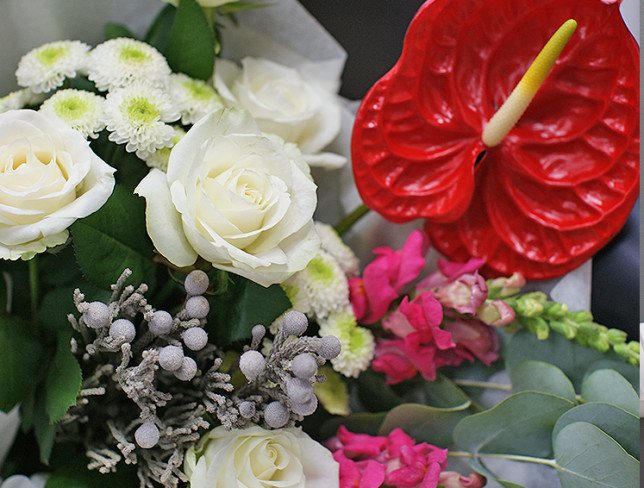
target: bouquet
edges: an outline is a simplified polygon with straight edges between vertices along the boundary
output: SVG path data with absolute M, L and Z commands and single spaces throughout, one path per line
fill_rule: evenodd
M 631 487 L 639 480 L 638 387 L 639 346 L 625 332 L 596 323 L 588 310 L 571 308 L 558 297 L 585 294 L 564 278 L 548 295 L 542 279 L 563 276 L 588 260 L 620 229 L 637 196 L 637 92 L 632 89 L 634 45 L 612 3 L 595 0 L 584 10 L 573 0 L 552 9 L 580 18 L 563 23 L 538 56 L 523 56 L 513 69 L 526 77 L 496 93 L 495 115 L 480 125 L 471 106 L 454 102 L 458 86 L 444 87 L 441 75 L 464 85 L 461 102 L 478 91 L 454 63 L 461 57 L 439 51 L 459 37 L 450 31 L 477 19 L 468 9 L 453 15 L 467 1 L 428 0 L 411 24 L 401 59 L 371 90 L 359 108 L 337 95 L 343 55 L 296 2 L 256 3 L 239 0 L 175 0 L 164 6 L 144 34 L 108 22 L 104 41 L 93 46 L 77 40 L 51 41 L 24 54 L 15 72 L 19 89 L 0 98 L 0 468 L 1 488 L 124 487 L 445 488 L 496 486 Z M 558 136 L 527 107 L 577 79 L 582 64 L 610 87 L 605 104 L 590 103 L 596 94 L 582 81 L 575 113 L 594 114 L 609 134 L 576 119 L 570 145 L 582 138 L 595 149 L 551 144 Z M 510 13 L 500 31 L 511 32 L 524 21 Z M 603 45 L 587 33 L 599 22 L 608 40 Z M 379 214 L 397 223 L 423 218 L 425 227 L 387 223 Z M 613 61 L 604 56 L 608 44 L 623 48 Z M 588 157 L 585 173 L 570 163 L 570 158 Z M 510 158 L 532 175 L 507 170 Z M 488 57 L 488 41 L 480 41 L 474 50 Z M 304 29 L 282 29 L 286 17 Z M 533 15 L 557 16 L 540 5 Z M 390 240 L 374 226 L 397 235 Z M 513 205 L 503 217 L 499 205 Z M 531 130 L 543 131 L 535 143 Z M 499 7 L 510 0 L 489 0 Z

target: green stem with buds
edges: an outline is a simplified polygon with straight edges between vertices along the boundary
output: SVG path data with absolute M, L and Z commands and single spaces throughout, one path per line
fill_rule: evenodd
M 342 236 L 353 227 L 354 224 L 358 222 L 361 218 L 367 214 L 370 210 L 366 205 L 361 204 L 341 220 L 335 227 L 335 229 L 339 236 Z

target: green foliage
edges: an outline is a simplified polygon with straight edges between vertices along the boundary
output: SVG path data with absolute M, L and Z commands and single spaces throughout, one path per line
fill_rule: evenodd
M 386 412 L 372 413 L 361 412 L 342 417 L 336 417 L 324 423 L 320 429 L 320 435 L 321 439 L 325 440 L 335 435 L 338 428 L 342 425 L 346 427 L 349 431 L 357 433 L 363 433 L 371 435 L 378 435 L 381 426 L 387 414 Z
M 80 366 L 70 349 L 69 336 L 61 332 L 58 336 L 58 341 L 55 355 L 49 367 L 46 382 L 46 407 L 47 413 L 50 423 L 56 423 L 62 418 L 70 407 L 76 404 L 76 399 L 81 387 L 82 375 Z
M 402 398 L 396 394 L 390 386 L 386 384 L 384 375 L 377 373 L 370 369 L 361 373 L 357 380 L 357 393 L 360 400 L 365 407 L 372 412 L 378 412 L 387 411 L 403 403 Z
M 34 378 L 37 378 L 41 359 L 42 346 L 39 342 L 30 332 L 26 324 L 14 317 L 0 315 L 0 342 L 2 349 L 0 356 L 0 411 L 8 412 L 28 395 L 33 386 Z
M 77 263 L 86 279 L 91 283 L 103 289 L 109 290 L 110 285 L 115 282 L 125 268 L 130 268 L 132 272 L 131 282 L 135 283 L 146 282 L 152 290 L 156 283 L 156 266 L 153 260 L 153 247 L 147 234 L 145 223 L 145 205 L 144 200 L 134 195 L 120 185 L 116 185 L 113 194 L 102 208 L 93 214 L 74 223 L 71 228 Z
M 522 362 L 528 360 L 547 361 L 562 370 L 571 381 L 578 392 L 585 373 L 592 363 L 605 359 L 605 355 L 599 351 L 585 347 L 570 341 L 558 334 L 552 334 L 547 340 L 542 341 L 526 330 L 521 330 L 514 335 L 507 346 L 505 357 L 506 367 L 511 370 Z
M 639 462 L 625 451 L 616 441 L 596 426 L 586 422 L 575 422 L 563 428 L 559 433 L 554 441 L 554 448 L 555 458 L 560 468 L 557 472 L 563 488 L 631 488 L 639 486 Z
M 510 396 L 489 410 L 466 417 L 454 428 L 454 439 L 457 445 L 475 454 L 488 453 L 515 454 L 529 456 L 548 456 L 552 454 L 551 435 L 557 419 L 565 412 L 574 406 L 573 402 L 563 398 L 549 394 L 530 391 L 523 391 Z
M 238 13 L 243 11 L 260 9 L 270 6 L 270 4 L 262 2 L 253 2 L 235 1 L 223 5 L 217 8 L 218 13 L 222 15 L 229 15 Z
M 581 389 L 581 396 L 588 402 L 606 402 L 617 406 L 635 415 L 638 415 L 639 409 L 639 399 L 637 394 L 627 380 L 617 372 L 610 370 L 597 370 L 584 379 Z
M 574 388 L 571 382 L 561 370 L 555 366 L 551 364 L 539 361 L 529 360 L 521 363 L 513 368 L 509 372 L 514 391 L 532 390 L 552 394 L 569 400 L 574 402 L 576 397 Z
M 170 32 L 176 16 L 176 8 L 172 5 L 168 4 L 158 14 L 145 36 L 145 42 L 151 45 L 165 55 L 170 39 Z
M 170 35 L 165 54 L 171 68 L 176 72 L 181 72 L 197 79 L 206 80 L 211 77 L 214 69 L 214 36 L 213 31 L 203 10 L 195 0 L 180 0 L 176 15 L 170 31 Z
M 105 41 L 118 38 L 131 38 L 136 39 L 136 36 L 124 25 L 117 23 L 112 22 L 108 22 L 105 26 L 104 33 Z
M 464 404 L 468 402 L 472 405 L 472 401 L 465 392 L 445 376 L 439 374 L 436 380 L 431 382 L 424 382 L 423 389 L 425 397 L 425 403 L 430 406 L 441 408 L 453 408 Z
M 208 317 L 208 328 L 213 337 L 214 342 L 220 347 L 225 347 L 234 342 L 250 338 L 252 327 L 258 324 L 269 326 L 274 320 L 292 306 L 279 284 L 266 288 L 243 277 L 231 275 L 225 291 L 210 298 L 210 313 Z
M 386 435 L 396 428 L 401 428 L 418 442 L 428 442 L 443 447 L 447 447 L 453 444 L 452 437 L 455 426 L 468 417 L 471 400 L 458 406 L 450 408 L 441 408 L 431 407 L 419 404 L 404 404 L 396 407 L 387 413 L 379 431 L 380 435 Z
M 581 421 L 587 422 L 594 425 L 610 436 L 617 442 L 631 455 L 638 459 L 640 454 L 639 436 L 634 434 L 639 431 L 639 418 L 632 414 L 616 406 L 605 403 L 587 403 L 576 406 L 562 415 L 558 420 L 553 431 L 553 439 L 556 439 L 562 429 L 573 423 Z
M 34 432 L 38 446 L 40 455 L 40 461 L 44 464 L 49 464 L 49 462 L 54 445 L 56 426 L 49 421 L 49 417 L 46 408 L 46 402 L 43 391 L 36 394 L 34 414 L 33 420 Z

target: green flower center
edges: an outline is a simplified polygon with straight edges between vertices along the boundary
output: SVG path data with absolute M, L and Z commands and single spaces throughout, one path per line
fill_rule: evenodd
M 61 46 L 48 46 L 39 51 L 36 56 L 39 61 L 44 65 L 50 66 L 66 55 L 68 52 L 68 48 Z
M 88 102 L 77 97 L 67 98 L 59 100 L 54 107 L 55 113 L 64 120 L 71 120 L 78 119 L 90 110 L 90 107 Z
M 321 257 L 316 255 L 310 262 L 307 268 L 307 272 L 314 281 L 318 281 L 327 284 L 332 282 L 335 276 L 334 269 L 330 266 L 328 262 Z
M 134 97 L 134 98 L 127 100 L 124 109 L 125 114 L 130 121 L 141 124 L 148 124 L 156 120 L 160 117 L 160 112 L 158 108 L 145 97 Z
M 137 46 L 123 46 L 120 51 L 119 54 L 121 60 L 130 63 L 142 63 L 148 61 L 150 57 L 149 53 Z
M 214 90 L 205 84 L 199 82 L 195 80 L 191 80 L 183 82 L 183 87 L 189 92 L 191 97 L 197 100 L 206 101 L 212 99 L 215 95 Z

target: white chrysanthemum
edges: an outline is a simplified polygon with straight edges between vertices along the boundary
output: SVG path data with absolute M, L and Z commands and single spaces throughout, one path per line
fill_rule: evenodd
M 282 286 L 295 309 L 313 316 L 317 319 L 323 319 L 332 313 L 346 308 L 349 303 L 349 292 L 347 278 L 337 261 L 328 252 L 320 251 L 309 263 L 305 269 L 299 272 L 282 284 Z
M 93 81 L 98 89 L 104 91 L 127 86 L 135 81 L 144 81 L 149 85 L 166 87 L 169 81 L 170 69 L 165 58 L 153 47 L 143 42 L 127 38 L 117 38 L 105 42 L 95 47 L 89 54 L 86 67 L 89 79 Z
M 359 260 L 350 247 L 345 244 L 335 230 L 329 225 L 319 222 L 315 223 L 316 230 L 321 240 L 321 248 L 332 255 L 338 263 L 346 275 L 351 276 L 357 275 L 359 271 Z
M 368 368 L 373 358 L 375 347 L 375 341 L 371 331 L 365 328 L 358 326 L 354 315 L 349 309 L 342 312 L 332 314 L 325 320 L 320 321 L 320 328 L 319 335 L 323 337 L 329 335 L 333 335 L 339 339 L 341 346 L 341 352 L 337 357 L 331 360 L 334 370 L 348 377 L 357 377 L 360 373 Z
M 112 91 L 107 95 L 105 107 L 105 120 L 107 128 L 111 133 L 108 139 L 119 144 L 125 143 L 127 152 L 136 152 L 137 156 L 145 160 L 153 153 L 159 149 L 171 145 L 175 132 L 174 128 L 166 123 L 176 121 L 180 116 L 167 94 L 162 90 L 143 83 L 136 83 L 124 88 Z
M 191 125 L 207 114 L 223 107 L 223 102 L 213 87 L 200 80 L 194 79 L 184 74 L 177 73 L 170 75 L 170 92 L 175 104 L 181 112 L 181 122 L 185 125 Z
M 20 61 L 16 73 L 17 81 L 20 86 L 27 87 L 37 93 L 46 93 L 62 85 L 66 78 L 73 78 L 84 65 L 90 46 L 79 41 L 58 41 L 43 45 L 27 53 Z
M 0 113 L 6 112 L 10 110 L 15 110 L 24 108 L 32 103 L 35 95 L 30 89 L 22 89 L 20 90 L 14 91 L 0 98 Z
M 57 92 L 50 98 L 44 102 L 39 111 L 54 115 L 71 127 L 82 133 L 85 137 L 96 138 L 101 130 L 105 128 L 104 115 L 104 110 L 105 98 L 86 91 L 71 89 L 65 89 Z
M 169 146 L 160 148 L 146 158 L 145 161 L 148 167 L 152 168 L 156 168 L 164 172 L 167 172 L 168 163 L 172 149 L 186 134 L 185 130 L 179 127 L 173 127 L 174 131 L 174 135 Z

